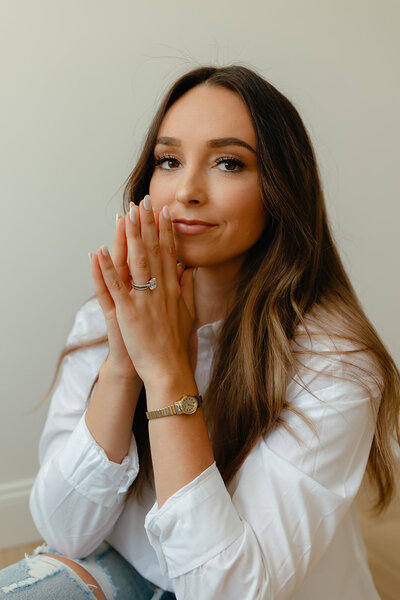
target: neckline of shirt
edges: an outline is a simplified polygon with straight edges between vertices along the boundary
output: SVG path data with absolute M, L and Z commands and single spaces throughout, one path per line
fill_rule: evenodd
M 207 323 L 201 326 L 197 329 L 197 336 L 200 337 L 204 337 L 208 338 L 212 336 L 213 337 L 215 338 L 218 332 L 219 327 L 222 325 L 223 319 L 222 319 L 209 323 Z

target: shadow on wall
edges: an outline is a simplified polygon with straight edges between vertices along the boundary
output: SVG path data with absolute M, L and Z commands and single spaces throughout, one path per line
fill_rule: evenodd
M 379 594 L 382 600 L 399 600 L 400 596 L 400 458 L 397 464 L 396 482 L 397 486 L 397 494 L 384 514 L 377 517 L 367 510 L 369 489 L 367 481 L 364 480 L 357 498 L 357 505 L 360 528 L 367 548 L 369 565 Z

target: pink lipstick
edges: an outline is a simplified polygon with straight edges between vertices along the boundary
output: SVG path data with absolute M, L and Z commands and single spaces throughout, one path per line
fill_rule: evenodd
M 174 230 L 179 233 L 193 235 L 201 234 L 217 226 L 211 223 L 199 220 L 191 220 L 181 218 L 175 219 L 173 221 Z

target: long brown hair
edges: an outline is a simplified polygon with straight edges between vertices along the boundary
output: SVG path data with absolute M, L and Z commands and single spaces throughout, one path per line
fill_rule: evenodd
M 187 91 L 198 85 L 222 86 L 236 92 L 248 107 L 256 134 L 259 175 L 264 207 L 268 216 L 266 228 L 256 244 L 249 250 L 239 275 L 234 300 L 219 331 L 209 387 L 204 396 L 204 412 L 217 465 L 226 484 L 230 482 L 261 435 L 283 424 L 282 410 L 296 410 L 286 401 L 287 380 L 298 372 L 300 350 L 296 351 L 292 342 L 300 325 L 307 331 L 306 315 L 315 315 L 318 307 L 323 308 L 324 321 L 318 324 L 332 339 L 351 343 L 351 350 L 341 350 L 341 354 L 366 353 L 371 359 L 381 399 L 376 415 L 375 433 L 366 470 L 376 490 L 375 508 L 380 512 L 389 502 L 394 490 L 394 474 L 393 439 L 399 444 L 400 374 L 380 338 L 364 313 L 346 273 L 331 234 L 314 150 L 303 123 L 293 104 L 272 85 L 252 70 L 242 66 L 198 68 L 182 76 L 168 91 L 151 124 L 138 162 L 127 180 L 124 192 L 124 211 L 128 212 L 130 200 L 138 204 L 148 190 L 154 167 L 153 150 L 161 123 L 169 107 Z M 137 441 L 141 468 L 131 490 L 138 497 L 146 484 L 153 479 L 147 421 L 145 416 L 146 396 L 142 388 L 132 427 Z M 47 396 L 55 382 L 63 357 L 69 352 L 107 341 L 107 336 L 73 347 L 65 348 L 59 359 L 55 375 Z M 370 369 L 360 368 L 352 375 L 362 383 Z M 235 398 L 233 402 L 226 411 L 227 398 Z M 330 327 L 325 319 L 330 314 Z

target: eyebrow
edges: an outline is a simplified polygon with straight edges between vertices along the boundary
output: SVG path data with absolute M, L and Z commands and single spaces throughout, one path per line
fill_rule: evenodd
M 256 151 L 248 144 L 244 141 L 238 138 L 232 137 L 226 137 L 213 139 L 207 141 L 207 146 L 214 148 L 218 148 L 226 146 L 240 146 L 245 148 L 256 154 Z M 169 146 L 176 146 L 178 147 L 182 145 L 181 141 L 177 138 L 164 136 L 156 139 L 156 145 L 161 144 Z

